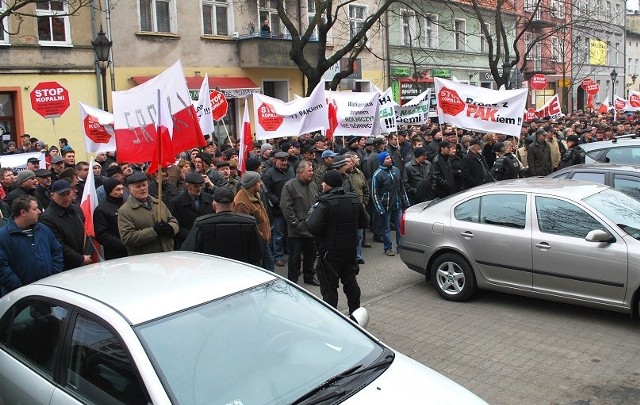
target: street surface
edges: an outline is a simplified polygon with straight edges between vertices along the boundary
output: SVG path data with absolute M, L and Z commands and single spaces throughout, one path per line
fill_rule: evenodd
M 491 404 L 558 404 L 581 405 L 612 404 L 640 404 L 640 320 L 622 314 L 499 293 L 482 291 L 471 301 L 463 303 L 448 302 L 440 298 L 431 285 L 426 283 L 422 275 L 408 269 L 397 255 L 393 257 L 384 256 L 381 243 L 372 242 L 373 248 L 363 249 L 366 264 L 362 265 L 358 278 L 362 291 L 362 305 L 368 309 L 370 317 L 368 330 L 393 348 L 461 384 Z M 339 310 L 346 312 L 346 298 L 340 290 Z M 304 284 L 300 285 L 319 296 L 319 288 Z M 286 267 L 275 270 L 286 277 Z M 366 240 L 372 241 L 369 233 Z

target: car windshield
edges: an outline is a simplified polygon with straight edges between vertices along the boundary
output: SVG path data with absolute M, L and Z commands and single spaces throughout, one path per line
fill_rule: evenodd
M 277 280 L 135 327 L 137 332 L 166 388 L 177 404 L 270 404 L 291 403 L 334 376 L 359 365 L 366 367 L 377 360 L 384 352 L 384 348 L 339 315 L 328 309 L 313 297 L 282 280 Z
M 612 221 L 635 239 L 640 240 L 640 201 L 637 200 L 621 192 L 611 189 L 607 189 L 586 198 L 583 201 Z

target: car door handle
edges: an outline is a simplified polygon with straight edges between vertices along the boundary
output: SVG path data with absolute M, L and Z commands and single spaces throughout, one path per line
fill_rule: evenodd
M 465 232 L 461 232 L 461 235 L 466 238 L 470 238 L 474 237 L 474 234 L 470 231 L 463 231 Z
M 539 249 L 546 250 L 550 249 L 550 245 L 546 242 L 541 242 L 534 245 L 535 246 L 539 248 Z

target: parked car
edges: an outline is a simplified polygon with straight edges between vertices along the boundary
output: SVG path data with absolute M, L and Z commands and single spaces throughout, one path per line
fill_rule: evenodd
M 598 162 L 603 163 L 632 164 L 640 164 L 640 139 L 630 138 L 617 138 L 613 140 L 603 141 L 581 144 L 582 149 L 586 152 L 585 163 L 594 163 Z
M 472 297 L 478 288 L 512 293 L 630 313 L 637 313 L 640 283 L 640 201 L 610 187 L 583 181 L 531 178 L 511 180 L 476 187 L 443 199 L 414 205 L 405 211 L 401 223 L 402 242 L 400 252 L 401 259 L 411 269 L 426 275 L 440 296 L 447 300 L 463 301 Z
M 636 165 L 626 165 L 607 163 L 596 163 L 594 164 L 586 164 L 574 165 L 557 171 L 547 176 L 548 178 L 563 179 L 569 179 L 589 181 L 596 183 L 608 185 L 633 197 L 640 199 L 640 164 Z
M 344 316 L 301 288 L 271 272 L 228 259 L 188 252 L 170 252 L 162 254 L 134 256 L 67 271 L 20 288 L 0 299 L 0 404 L 243 404 L 336 403 L 373 404 L 433 402 L 452 404 L 484 403 L 481 399 L 445 377 L 389 348 Z M 352 316 L 364 324 L 369 317 L 361 307 Z

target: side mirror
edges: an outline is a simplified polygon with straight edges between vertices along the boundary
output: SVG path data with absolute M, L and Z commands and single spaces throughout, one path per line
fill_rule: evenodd
M 616 240 L 608 233 L 602 230 L 598 229 L 590 231 L 587 235 L 586 234 L 585 240 L 589 242 L 603 242 L 610 243 Z
M 369 317 L 368 312 L 366 308 L 361 307 L 357 309 L 350 315 L 351 319 L 358 323 L 358 325 L 365 329 L 368 324 L 369 320 Z

